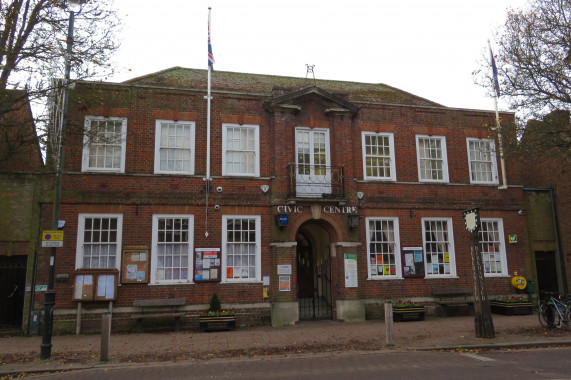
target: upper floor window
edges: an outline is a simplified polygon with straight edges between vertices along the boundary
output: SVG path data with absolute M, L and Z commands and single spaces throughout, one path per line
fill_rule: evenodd
M 369 278 L 379 279 L 398 278 L 402 278 L 401 267 L 398 218 L 367 218 L 367 239 L 369 263 L 368 265 L 369 271 Z
M 417 135 L 416 138 L 419 181 L 426 182 L 448 182 L 448 171 L 446 147 L 446 141 L 444 136 L 433 136 Z
M 481 225 L 478 233 L 482 256 L 485 276 L 498 276 L 507 275 L 507 263 L 505 247 L 503 236 L 504 236 L 502 219 L 481 218 Z
M 394 149 L 394 138 L 392 133 L 384 133 L 362 132 L 362 139 L 363 164 L 365 180 L 366 179 L 396 180 L 395 158 Z
M 126 137 L 127 119 L 115 117 L 101 117 L 87 116 L 85 119 L 85 128 L 84 143 L 82 165 L 82 171 L 101 171 L 124 172 L 125 166 L 125 155 Z
M 223 271 L 222 275 L 223 281 L 232 282 L 246 282 L 261 281 L 261 216 L 232 216 L 224 215 L 222 218 L 222 265 Z
M 470 178 L 470 183 L 489 183 L 493 184 L 498 183 L 498 176 L 494 141 L 489 139 L 467 138 L 467 144 L 469 164 Z
M 155 143 L 155 173 L 190 174 L 194 174 L 194 167 L 195 153 L 194 149 L 195 139 L 195 123 L 187 121 L 178 121 L 156 120 Z
M 259 176 L 260 167 L 259 158 L 260 154 L 259 147 L 259 125 L 254 125 L 223 124 L 222 135 L 222 145 L 223 149 L 222 154 L 222 175 L 247 176 Z
M 121 237 L 122 235 L 122 214 L 79 214 L 78 227 L 76 257 L 76 269 L 105 268 L 120 268 Z
M 422 218 L 423 238 L 423 242 L 425 253 L 426 277 L 451 277 L 456 276 L 454 243 L 451 218 Z
M 153 237 L 151 255 L 151 283 L 158 284 L 187 283 L 192 281 L 192 257 L 193 215 L 153 215 Z

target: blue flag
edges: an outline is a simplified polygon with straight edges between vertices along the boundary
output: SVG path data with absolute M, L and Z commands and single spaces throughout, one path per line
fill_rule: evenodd
M 498 72 L 493 53 L 491 48 L 490 46 L 490 51 L 491 61 L 493 76 L 493 83 L 495 92 L 498 97 L 500 96 L 500 89 L 498 79 Z

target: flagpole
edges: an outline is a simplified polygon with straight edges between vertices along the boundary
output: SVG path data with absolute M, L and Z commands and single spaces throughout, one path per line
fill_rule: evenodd
M 499 115 L 498 107 L 499 85 L 497 77 L 497 70 L 494 58 L 491 47 L 489 39 L 488 42 L 492 66 L 492 70 L 494 93 L 494 100 L 496 120 L 496 127 L 498 139 L 500 157 L 500 161 L 502 174 L 502 184 L 498 189 L 507 189 L 507 179 L 505 166 L 505 162 L 503 150 L 501 127 Z
M 498 105 L 497 94 L 494 97 L 495 108 L 496 120 L 496 124 L 498 139 L 500 157 L 500 161 L 502 173 L 502 185 L 498 189 L 507 189 L 507 180 L 506 175 L 505 162 L 503 150 L 502 137 L 500 121 L 499 116 Z
M 211 72 L 214 60 L 212 54 L 210 38 L 211 10 L 211 6 L 208 9 L 208 69 L 207 92 L 207 132 L 206 167 L 206 175 L 205 179 L 206 183 L 206 199 L 205 222 L 205 237 L 208 237 L 208 208 L 209 204 L 208 199 L 210 188 L 210 140 L 211 108 Z

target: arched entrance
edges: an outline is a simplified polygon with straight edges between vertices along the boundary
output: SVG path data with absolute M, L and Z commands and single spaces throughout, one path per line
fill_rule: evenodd
M 332 319 L 331 268 L 330 241 L 329 232 L 317 223 L 313 222 L 308 222 L 300 227 L 296 234 L 297 248 L 296 252 L 297 262 L 297 295 L 299 307 L 299 320 Z

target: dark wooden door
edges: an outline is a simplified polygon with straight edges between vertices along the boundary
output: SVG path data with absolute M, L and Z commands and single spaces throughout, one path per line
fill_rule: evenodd
M 27 260 L 27 256 L 0 256 L 0 324 L 5 325 L 18 325 L 22 323 L 25 289 L 26 270 Z

